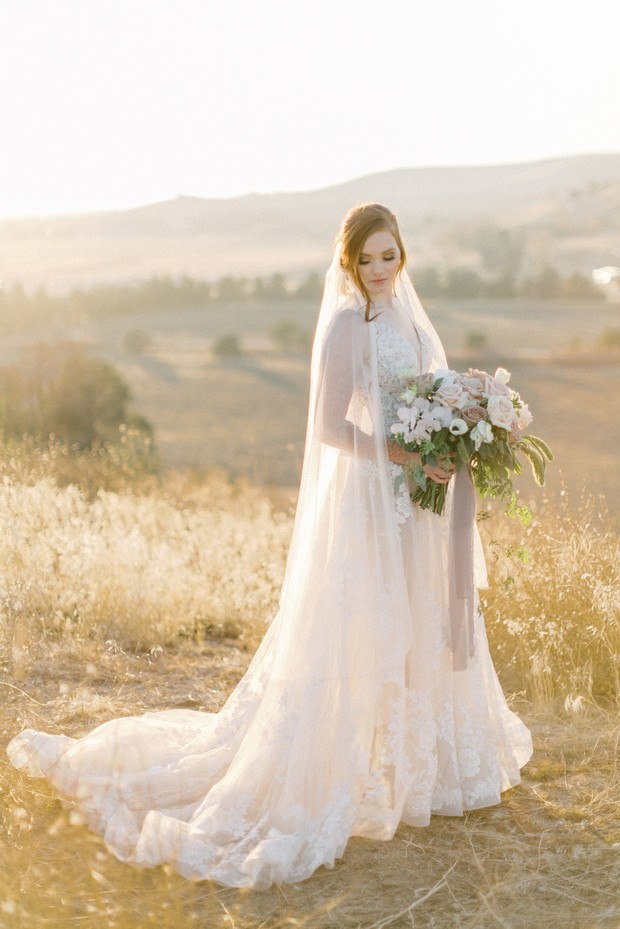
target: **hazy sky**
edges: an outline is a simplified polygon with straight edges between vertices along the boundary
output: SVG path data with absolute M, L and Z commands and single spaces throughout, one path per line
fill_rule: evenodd
M 620 151 L 620 120 L 618 116 L 620 8 L 616 0 L 510 0 L 165 0 L 0 0 L 0 216 L 70 212 L 127 207 L 174 197 L 178 194 L 225 197 L 252 191 L 300 190 L 324 186 L 369 173 L 405 166 L 511 162 L 595 151 Z

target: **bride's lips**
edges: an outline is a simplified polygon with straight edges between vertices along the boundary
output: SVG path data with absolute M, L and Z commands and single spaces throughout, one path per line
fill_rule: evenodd
M 383 283 L 388 279 L 380 279 L 378 280 L 373 280 L 372 283 L 375 284 L 379 284 Z

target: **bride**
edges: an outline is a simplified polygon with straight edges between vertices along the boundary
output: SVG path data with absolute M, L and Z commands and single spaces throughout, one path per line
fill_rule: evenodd
M 390 438 L 405 377 L 446 367 L 444 351 L 405 271 L 405 251 L 395 215 L 383 205 L 372 203 L 354 207 L 343 220 L 328 273 L 313 347 L 309 412 L 300 494 L 279 609 L 245 675 L 218 714 L 173 709 L 107 721 L 80 739 L 25 730 L 7 746 L 11 763 L 31 775 L 46 777 L 64 800 L 77 805 L 117 858 L 140 867 L 169 862 L 185 877 L 258 888 L 303 879 L 342 856 L 350 835 L 388 841 L 400 823 L 426 827 L 432 814 L 450 816 L 499 803 L 501 792 L 516 784 L 532 750 L 530 732 L 507 705 L 491 661 L 475 588 L 486 584 L 481 544 L 471 514 L 464 532 L 455 516 L 460 493 L 450 465 L 425 468 L 429 479 L 449 484 L 446 510 L 441 517 L 412 505 L 403 466 L 411 456 Z M 455 582 L 457 563 L 468 565 L 469 579 L 463 586 Z

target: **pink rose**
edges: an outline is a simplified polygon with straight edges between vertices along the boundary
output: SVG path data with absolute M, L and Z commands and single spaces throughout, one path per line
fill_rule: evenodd
M 489 418 L 492 424 L 509 432 L 517 419 L 517 415 L 511 400 L 507 397 L 500 395 L 494 395 L 489 398 L 487 409 Z
M 468 399 L 467 395 L 458 382 L 455 381 L 451 383 L 449 381 L 442 383 L 435 395 L 437 400 L 443 404 L 453 409 L 460 409 L 463 403 L 466 403 Z
M 470 368 L 470 373 L 461 377 L 460 381 L 463 388 L 473 400 L 481 400 L 485 395 L 485 386 L 488 376 L 483 372 L 477 372 L 473 375 Z
M 480 404 L 469 404 L 462 409 L 462 414 L 465 419 L 472 423 L 476 423 L 486 419 L 486 411 Z
M 488 396 L 500 396 L 508 398 L 512 398 L 512 390 L 505 384 L 490 377 L 487 383 L 486 388 Z

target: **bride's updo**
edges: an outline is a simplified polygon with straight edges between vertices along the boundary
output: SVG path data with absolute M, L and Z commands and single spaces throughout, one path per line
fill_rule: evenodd
M 398 275 L 406 264 L 406 254 L 396 217 L 386 206 L 378 203 L 366 203 L 351 208 L 345 216 L 335 241 L 341 245 L 340 267 L 351 277 L 355 285 L 366 299 L 366 308 L 365 315 L 366 321 L 370 321 L 370 309 L 371 297 L 359 274 L 359 258 L 368 237 L 375 232 L 385 229 L 392 233 L 400 250 L 400 257 L 397 270 Z

